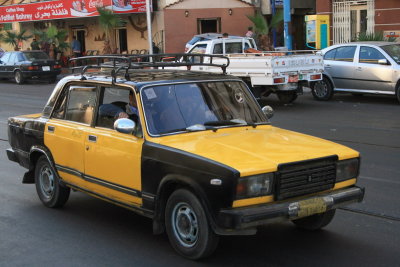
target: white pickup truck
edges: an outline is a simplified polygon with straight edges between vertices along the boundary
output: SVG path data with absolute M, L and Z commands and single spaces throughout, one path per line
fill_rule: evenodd
M 322 56 L 318 55 L 312 51 L 277 51 L 265 52 L 257 51 L 254 43 L 251 38 L 221 38 L 196 42 L 193 46 L 187 53 L 208 54 L 213 54 L 224 55 L 230 58 L 230 63 L 226 70 L 227 74 L 233 75 L 242 78 L 248 85 L 257 99 L 268 96 L 271 93 L 276 93 L 279 99 L 283 103 L 291 103 L 296 99 L 298 94 L 302 94 L 302 90 L 303 86 L 308 86 L 309 82 L 320 80 L 322 79 L 322 72 L 324 68 Z M 220 69 L 211 66 L 193 67 L 192 70 L 199 70 L 213 72 L 220 72 Z M 252 51 L 252 53 L 247 52 Z

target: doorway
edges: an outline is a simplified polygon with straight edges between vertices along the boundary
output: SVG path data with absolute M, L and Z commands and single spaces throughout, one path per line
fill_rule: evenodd
M 198 19 L 197 22 L 198 34 L 209 33 L 221 33 L 221 18 L 208 18 L 206 19 Z
M 120 29 L 116 29 L 116 42 L 118 46 L 119 50 L 119 53 L 121 53 L 125 51 L 128 52 L 127 32 L 126 28 L 118 28 Z
M 351 40 L 356 40 L 360 34 L 365 34 L 367 31 L 367 5 L 360 5 L 356 6 L 351 6 L 350 11 L 351 31 Z
M 82 53 L 86 51 L 85 38 L 86 31 L 82 29 L 83 30 L 77 29 L 79 30 L 75 30 L 75 34 L 74 34 L 79 42 L 80 42 L 81 46 Z

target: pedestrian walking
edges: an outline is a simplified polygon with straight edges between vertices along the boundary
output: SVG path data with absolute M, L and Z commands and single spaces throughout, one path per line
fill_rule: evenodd
M 76 39 L 76 36 L 73 36 L 73 40 L 71 44 L 71 49 L 74 57 L 80 57 L 82 55 L 82 51 L 80 42 Z

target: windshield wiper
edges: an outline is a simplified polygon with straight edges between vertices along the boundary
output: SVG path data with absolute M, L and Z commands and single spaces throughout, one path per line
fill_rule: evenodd
M 162 133 L 166 134 L 165 133 L 181 132 L 183 131 L 188 132 L 203 131 L 208 129 L 203 125 L 201 124 L 196 124 L 189 126 L 185 128 L 173 129 Z
M 247 125 L 247 122 L 243 120 L 239 119 L 234 119 L 232 120 L 226 120 L 212 121 L 208 121 L 203 124 L 206 126 L 222 126 L 235 125 L 242 124 Z

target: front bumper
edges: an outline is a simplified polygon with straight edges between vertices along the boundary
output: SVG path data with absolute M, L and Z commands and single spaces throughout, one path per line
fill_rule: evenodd
M 304 197 L 300 199 L 292 200 L 249 207 L 221 210 L 218 216 L 218 226 L 227 230 L 242 230 L 252 228 L 261 225 L 276 221 L 292 220 L 337 208 L 356 202 L 362 202 L 364 195 L 364 188 L 354 186 L 349 188 L 341 189 L 321 194 L 308 197 Z

